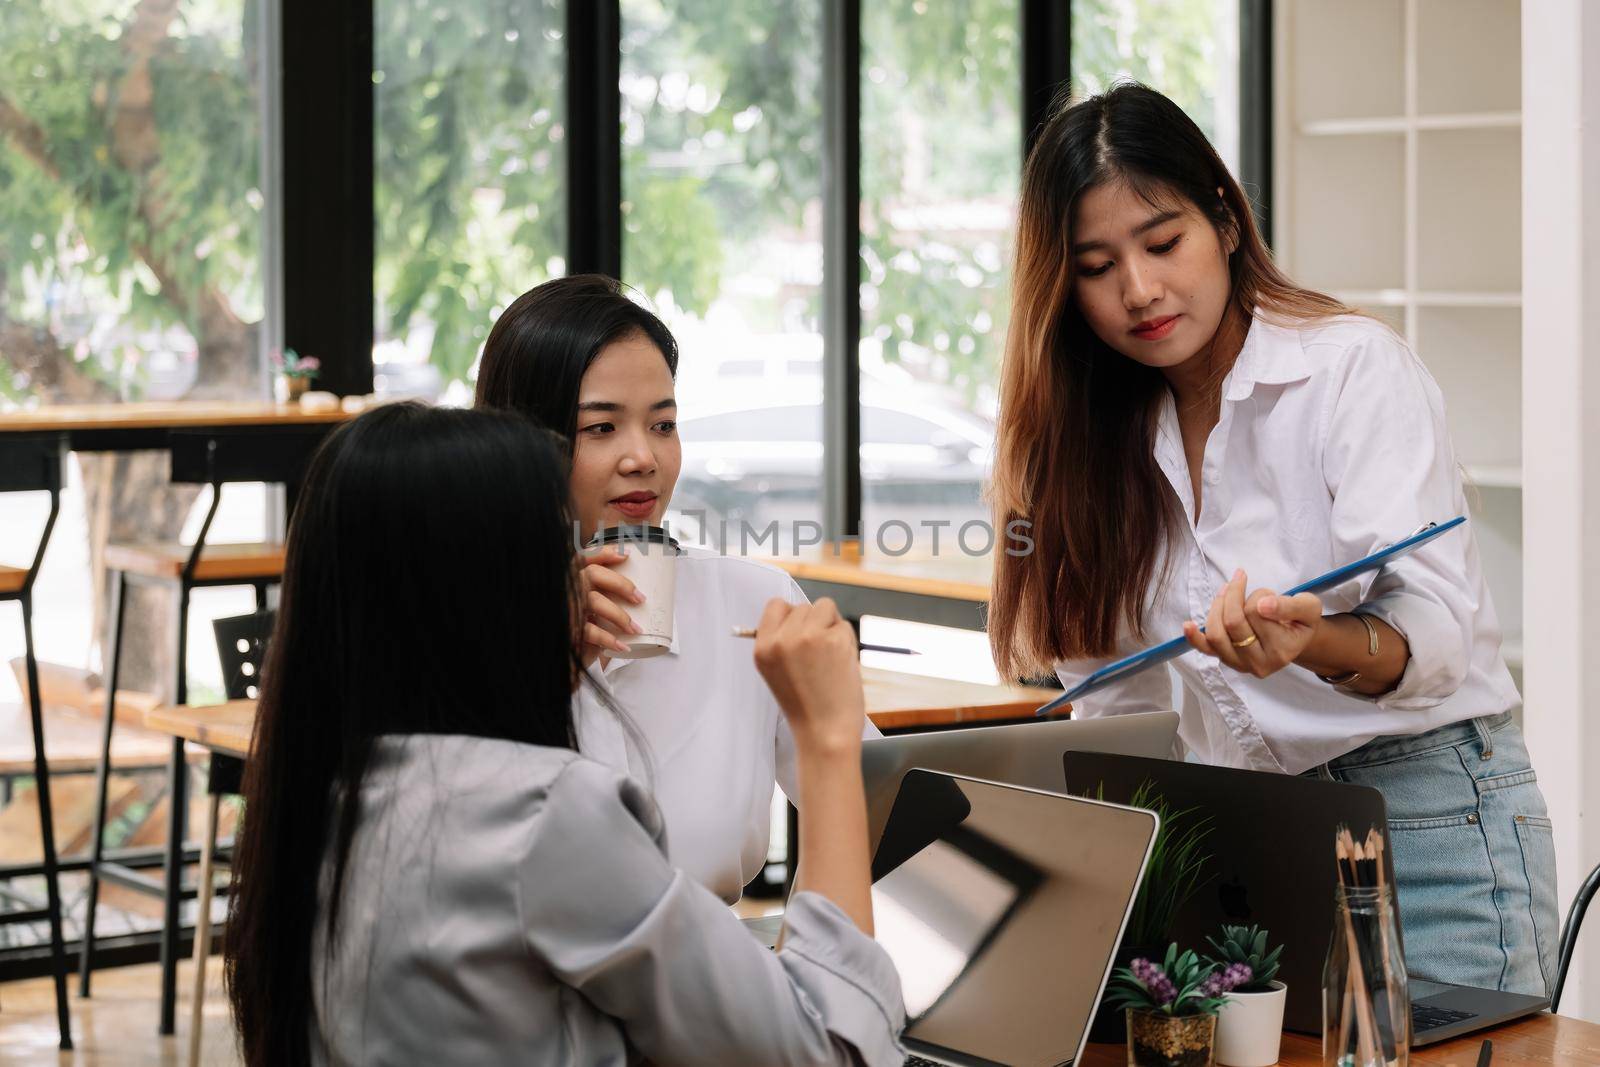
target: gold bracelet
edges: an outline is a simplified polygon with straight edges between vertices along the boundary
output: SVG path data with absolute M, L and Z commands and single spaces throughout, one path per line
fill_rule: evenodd
M 1368 657 L 1376 657 L 1379 653 L 1379 635 L 1377 627 L 1370 617 L 1364 613 L 1352 612 L 1352 615 L 1362 623 L 1368 633 Z
M 1376 625 L 1369 616 L 1363 613 L 1352 612 L 1353 617 L 1360 621 L 1366 630 L 1368 637 L 1368 657 L 1376 657 L 1379 652 L 1379 635 Z M 1317 674 L 1318 679 L 1335 687 L 1347 687 L 1361 677 L 1360 672 L 1353 670 L 1341 675 L 1331 676 Z

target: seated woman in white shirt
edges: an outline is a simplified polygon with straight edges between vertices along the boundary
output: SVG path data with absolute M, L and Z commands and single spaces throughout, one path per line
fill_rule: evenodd
M 903 1011 L 896 971 L 872 934 L 865 813 L 859 762 L 862 698 L 855 636 L 828 601 L 797 607 L 777 598 L 761 614 L 753 656 L 789 721 L 807 805 L 799 823 L 808 859 L 785 914 L 785 940 L 775 954 L 753 939 L 719 899 L 670 863 L 674 843 L 649 795 L 636 781 L 576 753 L 572 693 L 586 678 L 579 657 L 580 591 L 567 511 L 562 444 L 518 415 L 396 405 L 377 408 L 335 432 L 314 460 L 290 530 L 281 601 L 244 790 L 249 814 L 239 835 L 226 949 L 228 988 L 246 1062 L 254 1067 L 318 1064 L 790 1064 L 901 1064 Z
M 612 552 L 588 559 L 586 654 L 602 686 L 638 725 L 642 746 L 602 710 L 596 694 L 580 692 L 577 703 L 579 747 L 585 754 L 640 777 L 648 769 L 673 842 L 674 860 L 731 904 L 766 864 L 774 781 L 798 804 L 793 742 L 782 714 L 751 663 L 747 641 L 732 637 L 732 628 L 753 626 L 765 603 L 774 596 L 801 605 L 806 597 L 785 573 L 768 564 L 689 546 L 677 569 L 673 644 L 666 654 L 639 661 L 610 657 L 630 623 L 619 603 L 637 591 L 608 567 L 622 558 Z M 672 498 L 681 465 L 674 384 L 679 354 L 674 337 L 658 317 L 626 296 L 619 281 L 598 275 L 576 275 L 546 282 L 517 298 L 497 320 L 485 345 L 477 380 L 476 406 L 520 411 L 572 443 L 571 504 L 584 544 L 598 530 L 625 524 L 660 524 Z M 868 737 L 878 733 L 863 716 L 862 731 Z
M 1042 126 L 1024 173 L 996 452 L 997 527 L 1026 518 L 1037 552 L 997 557 L 989 629 L 999 665 L 1013 675 L 1053 665 L 1069 686 L 1109 659 L 1184 632 L 1195 650 L 1173 663 L 1183 690 L 1180 735 L 1194 754 L 1211 763 L 1371 784 L 1385 794 L 1409 970 L 1417 977 L 1537 993 L 1553 979 L 1558 929 L 1550 820 L 1513 713 L 1521 701 L 1501 655 L 1501 635 L 1470 524 L 1366 578 L 1317 596 L 1280 597 L 1279 591 L 1469 510 L 1438 387 L 1418 359 L 1389 328 L 1283 276 L 1260 239 L 1245 195 L 1194 123 L 1171 101 L 1144 86 L 1124 85 L 1061 110 Z M 1080 716 L 1170 706 L 1172 677 L 1166 670 L 1142 672 L 1081 701 Z

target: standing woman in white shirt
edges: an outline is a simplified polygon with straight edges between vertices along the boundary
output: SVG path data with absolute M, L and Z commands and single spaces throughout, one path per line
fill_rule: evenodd
M 1500 653 L 1501 635 L 1470 525 L 1367 577 L 1318 596 L 1281 597 L 1276 592 L 1468 510 L 1438 387 L 1417 358 L 1389 328 L 1283 276 L 1258 236 L 1243 192 L 1195 124 L 1171 101 L 1146 87 L 1126 84 L 1057 112 L 1042 128 L 1023 180 L 993 490 L 998 528 L 1017 518 L 1031 521 L 1032 554 L 997 557 L 989 629 L 998 664 L 1013 676 L 1052 667 L 1069 686 L 1109 660 L 1182 631 L 1195 649 L 1174 663 L 1183 690 L 1180 736 L 1204 762 L 1375 785 L 1385 794 L 1409 967 L 1426 978 L 1542 994 L 1553 978 L 1558 934 L 1551 824 L 1512 711 L 1521 701 Z M 1147 671 L 1083 700 L 1076 714 L 1091 716 L 1170 706 L 1173 695 L 1168 671 Z
M 799 805 L 793 737 L 772 694 L 755 670 L 748 641 L 732 637 L 732 627 L 754 627 L 766 602 L 775 597 L 800 605 L 807 600 L 793 580 L 772 565 L 689 546 L 678 564 L 673 642 L 666 654 L 643 660 L 611 658 L 630 622 L 619 604 L 637 592 L 609 567 L 622 557 L 610 552 L 589 560 L 586 640 L 591 672 L 639 728 L 641 746 L 585 687 L 574 699 L 581 751 L 650 783 L 665 815 L 673 861 L 731 903 L 766 863 L 774 782 Z M 669 506 L 681 465 L 674 385 L 679 350 L 671 332 L 652 312 L 629 299 L 618 280 L 591 274 L 554 279 L 523 294 L 498 318 L 485 345 L 476 388 L 476 406 L 519 410 L 572 442 L 571 505 L 584 543 L 598 530 L 625 524 L 660 524 Z M 864 736 L 878 735 L 863 717 Z

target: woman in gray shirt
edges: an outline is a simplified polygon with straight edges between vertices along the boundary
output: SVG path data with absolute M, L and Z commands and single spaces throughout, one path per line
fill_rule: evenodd
M 570 695 L 583 673 L 573 639 L 578 604 L 560 446 L 519 416 L 389 405 L 337 430 L 314 462 L 291 527 L 282 598 L 246 781 L 247 815 L 239 841 L 227 946 L 228 989 L 249 1065 L 462 1063 L 613 1064 L 901 1064 L 904 1015 L 896 972 L 872 938 L 865 817 L 859 767 L 862 701 L 854 635 L 831 604 L 767 606 L 754 654 L 796 737 L 807 864 L 789 904 L 781 950 L 768 953 L 709 891 L 673 867 L 659 812 L 645 787 L 574 752 Z

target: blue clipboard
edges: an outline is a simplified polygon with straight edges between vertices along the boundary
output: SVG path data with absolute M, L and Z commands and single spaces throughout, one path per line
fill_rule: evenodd
M 1280 595 L 1293 596 L 1302 593 L 1321 593 L 1366 572 L 1377 570 L 1389 563 L 1410 553 L 1445 533 L 1465 523 L 1465 516 L 1459 516 L 1443 523 L 1429 523 L 1407 538 L 1358 561 L 1342 566 L 1285 591 Z M 1063 705 L 1148 668 L 1174 659 L 1192 649 L 1186 638 L 1181 636 L 1116 661 L 1091 674 L 1070 690 L 1038 709 L 1037 715 L 1046 715 Z

